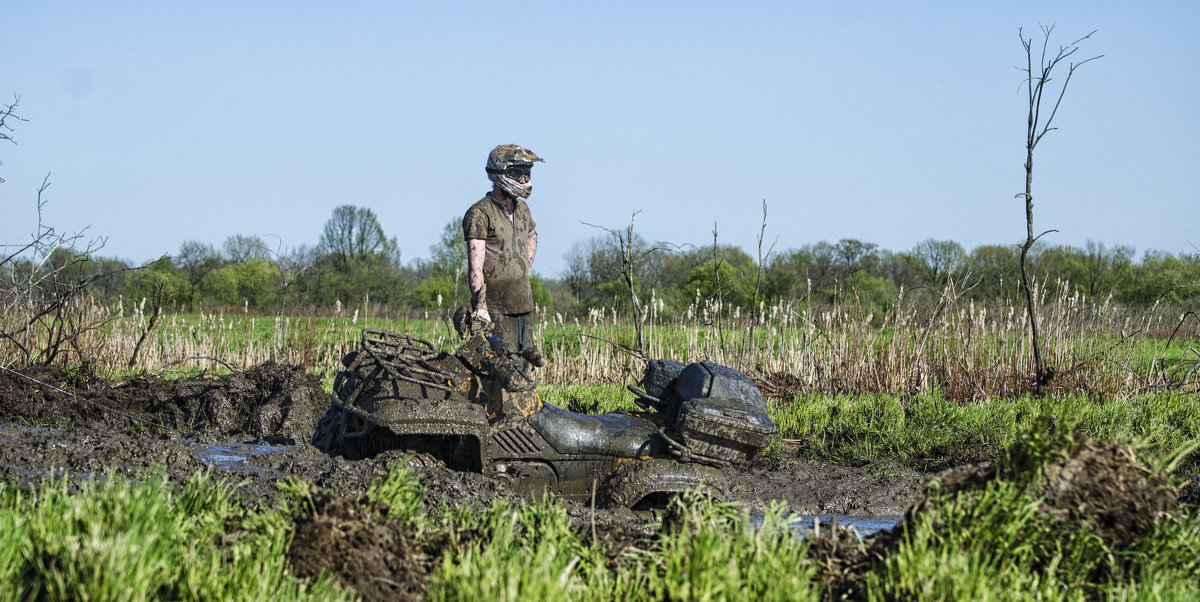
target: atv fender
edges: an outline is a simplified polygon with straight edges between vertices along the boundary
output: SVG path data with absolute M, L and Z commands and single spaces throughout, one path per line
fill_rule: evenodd
M 603 485 L 600 491 L 601 502 L 607 507 L 623 507 L 637 510 L 664 509 L 672 498 L 688 491 L 700 491 L 719 500 L 725 499 L 726 493 L 724 478 L 718 469 L 705 465 L 684 463 L 671 459 L 657 458 L 644 460 L 633 459 L 620 461 L 616 469 Z

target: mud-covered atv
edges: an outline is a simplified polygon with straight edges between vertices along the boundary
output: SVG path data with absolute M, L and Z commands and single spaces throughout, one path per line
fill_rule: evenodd
M 361 348 L 346 355 L 334 384 L 331 406 L 314 434 L 312 443 L 328 453 L 358 459 L 395 449 L 433 456 L 453 469 L 480 472 L 509 481 L 511 488 L 526 495 L 551 494 L 580 501 L 594 500 L 603 506 L 650 509 L 664 506 L 673 494 L 702 487 L 715 496 L 723 496 L 722 466 L 747 461 L 768 443 L 775 430 L 762 395 L 750 379 L 731 368 L 705 362 L 688 364 L 667 360 L 648 361 L 640 390 L 630 386 L 643 412 L 585 415 L 564 410 L 542 401 L 522 366 L 523 358 L 496 353 L 482 333 L 475 333 L 454 354 L 436 351 L 429 342 L 407 335 L 379 330 L 364 330 Z

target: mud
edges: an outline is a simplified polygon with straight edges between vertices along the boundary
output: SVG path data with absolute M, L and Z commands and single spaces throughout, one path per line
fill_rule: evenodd
M 397 461 L 412 467 L 427 489 L 426 508 L 444 505 L 484 507 L 496 499 L 520 499 L 504 482 L 475 473 L 453 471 L 431 458 L 394 451 L 357 462 L 326 455 L 308 443 L 330 402 L 318 379 L 297 366 L 268 363 L 242 373 L 171 380 L 142 375 L 111 381 L 94 377 L 85 370 L 29 369 L 21 377 L 0 369 L 0 480 L 36 488 L 47 474 L 68 474 L 75 483 L 88 479 L 131 478 L 154 469 L 179 482 L 202 468 L 237 486 L 236 492 L 249 506 L 277 504 L 279 481 L 294 477 L 316 486 L 313 512 L 299 519 L 290 558 L 299 575 L 314 575 L 326 570 L 365 599 L 419 599 L 438 556 L 437 542 L 418 542 L 401 527 L 355 502 L 372 480 L 384 476 Z M 757 511 L 779 501 L 789 513 L 852 517 L 910 517 L 927 505 L 929 475 L 892 462 L 852 467 L 805 459 L 801 449 L 787 444 L 748 468 L 722 470 L 729 498 Z M 1135 462 L 1129 449 L 1081 440 L 1071 455 L 1050 468 L 1043 484 L 1047 509 L 1065 525 L 1086 525 L 1117 550 L 1137 538 L 1161 513 L 1173 510 L 1177 501 L 1158 494 L 1166 485 Z M 812 550 L 826 565 L 832 593 L 854 597 L 863 579 L 895 545 L 901 529 L 892 529 L 862 541 L 826 523 Z M 596 509 L 584 504 L 566 504 L 585 542 L 596 536 L 615 559 L 630 548 L 650 546 L 648 536 L 662 524 L 627 510 Z M 942 491 L 982 487 L 997 474 L 990 465 L 966 465 L 937 475 Z M 1200 498 L 1200 485 L 1189 485 L 1182 496 Z
M 68 473 L 83 478 L 107 475 L 131 477 L 154 467 L 179 480 L 204 467 L 239 487 L 238 492 L 248 504 L 273 503 L 278 496 L 276 482 L 293 476 L 344 497 L 359 496 L 372 480 L 386 474 L 393 462 L 402 461 L 415 469 L 428 489 L 426 505 L 455 504 L 486 505 L 496 498 L 517 498 L 505 483 L 474 473 L 452 471 L 433 460 L 392 451 L 370 459 L 353 461 L 331 457 L 308 444 L 330 401 L 318 379 L 297 366 L 267 363 L 242 373 L 171 380 L 142 375 L 109 381 L 78 371 L 44 368 L 20 370 L 29 379 L 0 370 L 0 479 L 33 485 L 48 473 Z M 851 516 L 898 516 L 919 494 L 927 475 L 898 465 L 851 468 L 796 458 L 797 448 L 785 447 L 767 463 L 746 470 L 727 469 L 722 472 L 731 498 L 756 510 L 773 500 L 783 501 L 789 511 L 805 514 L 839 514 Z M 600 511 L 602 522 L 639 524 L 639 517 L 619 511 Z M 570 512 L 591 515 L 590 508 Z
M 426 592 L 427 576 L 437 552 L 423 550 L 412 535 L 397 521 L 390 521 L 361 507 L 348 498 L 334 496 L 315 488 L 312 492 L 314 504 L 311 514 L 298 517 L 290 555 L 291 565 L 299 577 L 314 578 L 324 573 L 335 575 L 343 587 L 356 592 L 365 600 L 420 600 Z

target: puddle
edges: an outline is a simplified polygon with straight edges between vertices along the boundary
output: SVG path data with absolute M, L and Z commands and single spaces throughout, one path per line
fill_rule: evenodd
M 237 443 L 218 445 L 201 444 L 197 443 L 195 449 L 196 454 L 206 465 L 223 470 L 265 475 L 279 473 L 274 468 L 264 467 L 248 462 L 252 458 L 299 449 L 299 446 L 278 446 L 257 444 Z
M 822 514 L 820 515 L 796 515 L 793 521 L 789 524 L 789 528 L 796 537 L 805 537 L 814 533 L 814 527 L 818 526 L 827 532 L 830 524 L 835 524 L 840 527 L 853 529 L 861 538 L 882 531 L 888 530 L 896 526 L 900 520 L 900 516 L 870 517 L 852 517 L 839 514 Z M 751 520 L 755 528 L 761 527 L 763 519 L 762 515 L 752 515 Z

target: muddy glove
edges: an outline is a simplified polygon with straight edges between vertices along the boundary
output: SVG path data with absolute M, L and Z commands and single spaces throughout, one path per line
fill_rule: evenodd
M 490 332 L 493 326 L 485 309 L 481 317 L 480 312 L 470 312 L 464 306 L 459 306 L 455 311 L 452 317 L 452 323 L 456 331 L 462 339 L 468 339 L 477 334 L 482 333 Z
M 529 347 L 521 352 L 521 357 L 530 364 L 535 367 L 541 368 L 546 366 L 547 361 L 544 355 L 540 349 L 535 347 Z
M 472 314 L 472 319 L 480 321 L 486 323 L 491 323 L 490 316 L 487 310 L 483 308 L 477 308 Z

